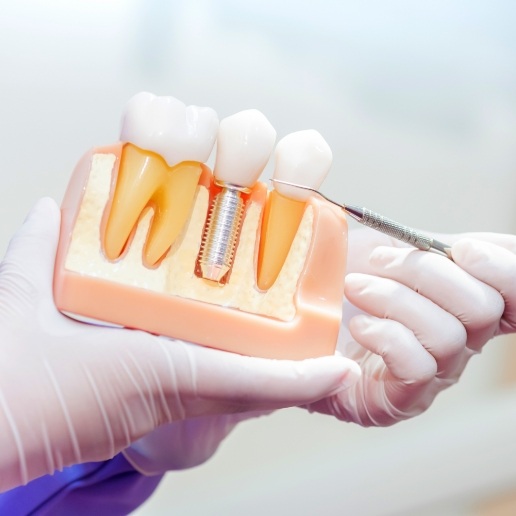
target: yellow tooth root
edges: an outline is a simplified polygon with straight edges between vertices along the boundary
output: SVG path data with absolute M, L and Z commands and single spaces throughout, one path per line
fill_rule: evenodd
M 175 241 L 180 234 L 190 214 L 202 168 L 199 162 L 183 162 L 169 169 L 165 182 L 152 198 L 156 205 L 152 226 L 149 233 L 144 253 L 146 263 L 153 266 Z
M 257 285 L 260 290 L 268 290 L 274 283 L 282 268 L 302 219 L 306 205 L 305 201 L 299 201 L 288 198 L 273 190 L 269 196 L 265 210 L 262 225 L 258 260 Z
M 119 258 L 137 221 L 145 207 L 149 205 L 154 208 L 154 215 L 144 251 L 144 260 L 147 266 L 154 266 L 173 243 L 181 231 L 189 215 L 202 169 L 202 164 L 195 162 L 183 162 L 171 167 L 157 154 L 143 150 L 131 144 L 126 144 L 123 149 L 115 191 L 105 231 L 103 244 L 106 257 L 112 261 Z
M 105 231 L 104 240 L 104 251 L 108 259 L 116 260 L 120 255 L 138 218 L 153 194 L 160 186 L 166 173 L 167 165 L 158 155 L 146 152 L 128 143 L 123 149 L 116 186 L 110 212 Z

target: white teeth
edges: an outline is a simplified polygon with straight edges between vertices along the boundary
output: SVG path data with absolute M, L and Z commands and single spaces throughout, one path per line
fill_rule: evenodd
M 332 160 L 332 151 L 324 139 L 316 130 L 304 130 L 287 135 L 278 142 L 275 153 L 275 167 L 273 178 L 313 188 L 318 189 L 324 180 L 331 166 Z M 305 201 L 310 197 L 311 192 L 287 185 L 275 183 L 274 188 L 281 194 L 294 200 Z
M 173 97 L 167 96 L 159 96 L 146 92 L 141 92 L 132 97 L 127 104 L 122 120 L 120 139 L 133 144 L 143 149 L 157 153 L 163 157 L 170 167 L 184 161 L 204 162 L 208 160 L 217 136 L 218 124 L 218 117 L 213 109 L 204 107 L 188 106 Z
M 214 175 L 217 180 L 239 186 L 250 187 L 256 182 L 267 162 L 273 149 L 276 136 L 276 132 L 265 116 L 258 110 L 252 109 L 237 113 L 222 120 L 220 126 L 217 142 L 217 152 Z

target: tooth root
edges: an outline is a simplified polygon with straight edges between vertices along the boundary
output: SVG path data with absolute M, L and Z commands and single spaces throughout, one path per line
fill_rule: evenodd
M 269 198 L 262 228 L 258 262 L 257 281 L 259 289 L 266 290 L 273 285 L 283 265 L 295 236 L 302 218 L 306 202 L 310 195 L 308 191 L 285 185 L 277 182 Z M 276 160 L 274 174 L 275 179 L 287 181 L 317 189 L 323 181 L 331 166 L 332 156 L 331 150 L 326 142 L 318 132 L 313 130 L 305 130 L 289 134 L 280 140 L 276 147 L 275 156 Z
M 123 149 L 115 191 L 104 237 L 104 251 L 108 259 L 115 260 L 119 258 L 136 223 L 142 211 L 148 203 L 152 195 L 164 180 L 168 167 L 163 159 L 155 154 L 141 149 L 128 143 Z
M 258 261 L 257 283 L 259 290 L 268 290 L 275 282 L 283 266 L 298 229 L 307 203 L 286 197 L 273 190 L 270 194 L 266 206 L 262 225 Z
M 164 185 L 152 196 L 155 206 L 155 211 L 152 224 L 144 251 L 144 258 L 147 265 L 152 266 L 156 264 L 179 236 L 190 214 L 202 168 L 201 164 L 196 162 L 183 162 L 169 170 Z
M 154 215 L 147 239 L 144 252 L 144 263 L 149 266 L 155 265 L 173 243 L 180 233 L 189 215 L 202 169 L 202 164 L 195 162 L 183 162 L 171 168 L 159 155 L 139 148 L 131 144 L 126 144 L 123 149 L 114 196 L 104 235 L 103 244 L 106 257 L 111 261 L 119 258 L 139 217 L 146 206 L 150 203 L 154 208 Z

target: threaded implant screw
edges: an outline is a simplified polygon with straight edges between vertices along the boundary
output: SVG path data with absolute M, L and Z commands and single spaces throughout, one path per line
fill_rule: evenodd
M 202 240 L 199 260 L 202 277 L 209 280 L 220 282 L 231 268 L 236 248 L 237 240 L 243 215 L 244 203 L 241 197 L 243 188 L 226 185 L 214 199 L 210 210 Z

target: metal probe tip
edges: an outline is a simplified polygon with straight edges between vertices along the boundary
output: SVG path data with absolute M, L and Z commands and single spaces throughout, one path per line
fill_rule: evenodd
M 310 191 L 316 194 L 324 199 L 330 203 L 346 211 L 346 206 L 335 201 L 329 198 L 322 193 L 318 190 L 314 188 L 303 185 L 290 182 L 282 180 L 271 178 L 270 181 L 275 183 L 279 183 Z

